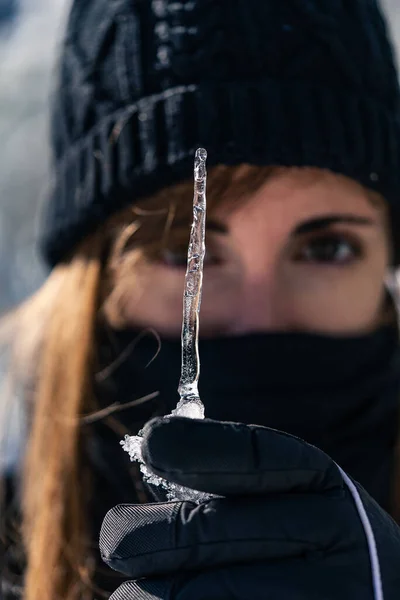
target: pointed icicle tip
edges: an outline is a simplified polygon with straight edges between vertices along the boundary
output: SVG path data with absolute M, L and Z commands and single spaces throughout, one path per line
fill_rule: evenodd
M 204 162 L 207 158 L 207 151 L 203 148 L 198 148 L 196 151 L 195 157 L 200 160 Z

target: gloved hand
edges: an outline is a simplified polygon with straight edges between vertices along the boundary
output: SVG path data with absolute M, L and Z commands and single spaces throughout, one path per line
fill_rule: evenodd
M 143 447 L 145 461 L 157 475 L 182 485 L 223 496 L 198 505 L 188 502 L 170 502 L 141 505 L 120 505 L 109 511 L 104 521 L 100 537 L 100 547 L 103 559 L 108 565 L 132 578 L 131 582 L 125 583 L 111 596 L 111 600 L 379 600 L 398 600 L 400 596 L 400 529 L 361 487 L 357 486 L 362 513 L 365 508 L 366 521 L 363 525 L 354 500 L 336 464 L 320 450 L 292 436 L 262 427 L 222 422 L 174 417 L 167 419 L 155 419 L 146 426 Z M 380 565 L 381 577 L 374 556 L 374 536 Z M 372 526 L 370 533 L 369 547 L 365 528 Z

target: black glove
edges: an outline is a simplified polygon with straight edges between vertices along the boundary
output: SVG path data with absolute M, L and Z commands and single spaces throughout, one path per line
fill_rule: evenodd
M 361 487 L 354 487 L 362 502 L 358 509 L 337 465 L 320 450 L 292 436 L 262 427 L 206 420 L 193 420 L 174 417 L 166 419 L 155 419 L 146 426 L 143 444 L 144 459 L 155 473 L 178 484 L 223 496 L 198 505 L 188 502 L 170 502 L 141 505 L 120 505 L 109 511 L 103 523 L 100 539 L 101 554 L 105 563 L 135 580 L 124 584 L 111 596 L 111 600 L 377 600 L 398 600 L 400 596 L 400 529 Z M 374 559 L 374 537 L 380 565 Z M 368 542 L 365 528 L 372 526 Z M 364 526 L 358 513 L 364 511 Z

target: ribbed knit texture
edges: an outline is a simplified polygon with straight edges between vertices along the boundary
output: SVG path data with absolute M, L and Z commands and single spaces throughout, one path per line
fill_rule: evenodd
M 210 166 L 221 163 L 235 165 L 244 162 L 259 165 L 316 166 L 344 174 L 383 194 L 393 207 L 400 206 L 400 96 L 395 66 L 385 24 L 375 0 L 158 0 L 75 0 L 72 7 L 62 54 L 52 117 L 53 179 L 43 221 L 42 248 L 50 266 L 63 259 L 85 235 L 122 207 L 192 174 L 193 156 L 198 145 L 207 148 Z

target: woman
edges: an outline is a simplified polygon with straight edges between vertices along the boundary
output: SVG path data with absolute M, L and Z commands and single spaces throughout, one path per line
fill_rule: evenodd
M 3 321 L 4 336 L 13 339 L 15 362 L 9 371 L 18 384 L 23 381 L 29 434 L 22 468 L 16 468 L 7 488 L 5 598 L 14 598 L 21 586 L 26 600 L 101 598 L 142 598 L 383 598 L 391 600 L 399 591 L 400 530 L 388 514 L 398 518 L 396 446 L 398 434 L 400 364 L 395 310 L 384 285 L 398 261 L 397 209 L 400 186 L 399 87 L 384 23 L 375 1 L 299 1 L 200 2 L 76 0 L 72 7 L 62 57 L 52 120 L 54 182 L 44 219 L 43 250 L 52 272 L 42 290 Z M 210 422 L 154 421 L 146 430 L 144 452 L 153 469 L 183 484 L 225 497 L 199 507 L 152 502 L 152 494 L 118 444 L 125 433 L 136 433 L 152 416 L 166 414 L 177 404 L 183 281 L 191 211 L 193 154 L 199 144 L 209 152 L 207 259 L 201 315 L 201 394 Z M 125 576 L 101 564 L 97 539 L 107 510 L 122 503 L 136 503 L 108 512 L 101 531 L 102 558 Z M 355 488 L 333 461 L 364 487 Z

